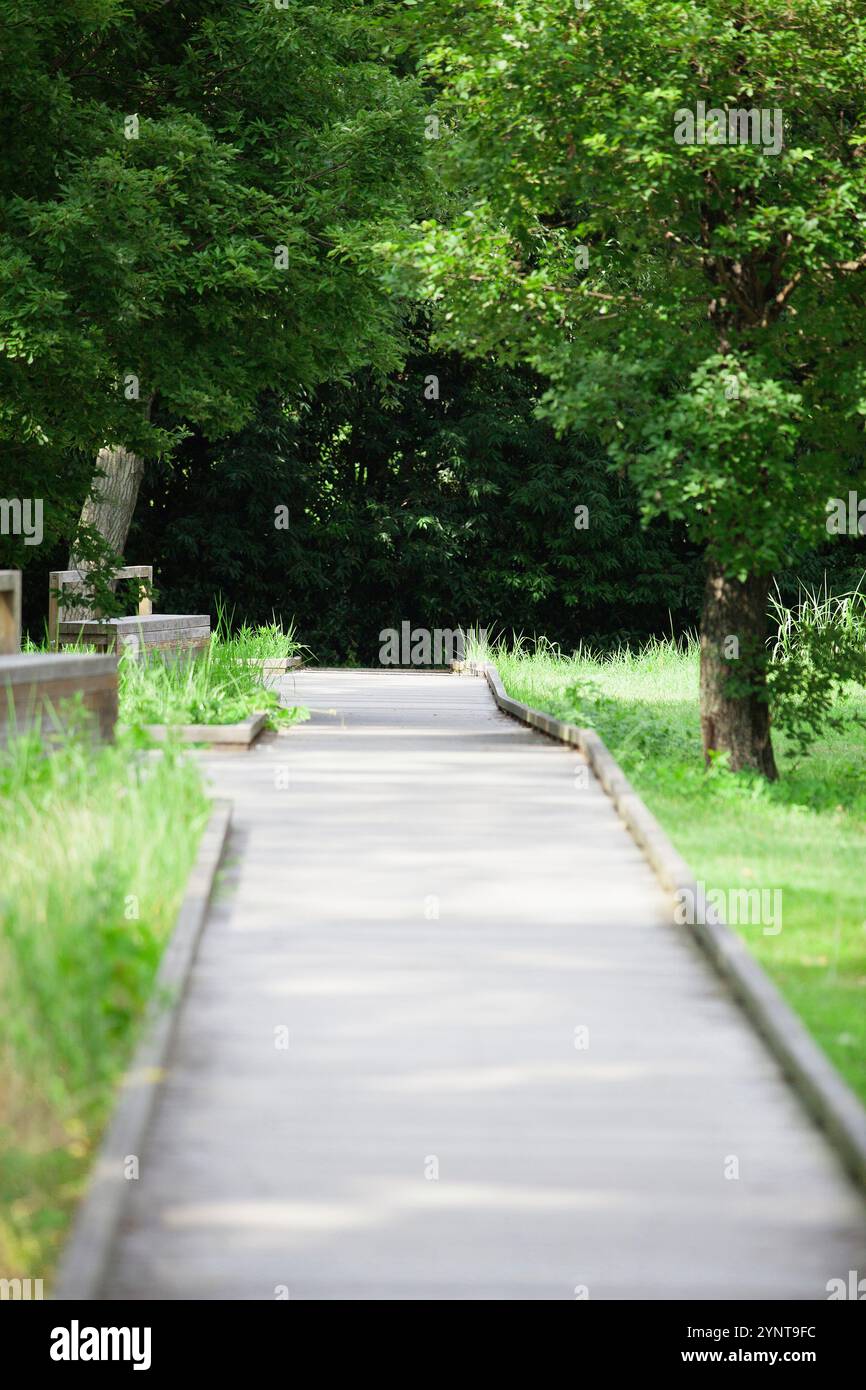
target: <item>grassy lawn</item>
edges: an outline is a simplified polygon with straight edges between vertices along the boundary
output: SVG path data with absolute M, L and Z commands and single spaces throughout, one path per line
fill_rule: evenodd
M 761 924 L 736 928 L 851 1086 L 866 1100 L 866 907 L 860 871 L 866 859 L 866 729 L 827 734 L 802 758 L 780 736 L 774 739 L 781 780 L 776 784 L 717 768 L 703 771 L 698 710 L 698 656 L 695 646 L 683 651 L 671 643 L 652 643 L 640 653 L 621 652 L 603 660 L 584 653 L 566 659 L 549 650 L 497 651 L 492 655 L 510 695 L 566 720 L 597 730 L 695 873 L 709 887 L 782 889 L 782 931 L 765 935 Z M 866 691 L 859 689 L 845 703 L 866 715 Z
M 0 1164 L 0 1270 L 4 1277 L 43 1278 L 47 1284 L 112 1102 L 115 1087 L 133 1046 L 164 944 L 172 928 L 209 807 L 196 767 L 171 752 L 154 761 L 136 754 L 127 743 L 94 749 L 84 738 L 71 737 L 47 758 L 39 739 L 27 735 L 0 754 Z

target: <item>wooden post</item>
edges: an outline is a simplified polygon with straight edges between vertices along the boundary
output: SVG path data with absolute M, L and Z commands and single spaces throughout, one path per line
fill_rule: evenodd
M 21 572 L 16 570 L 0 571 L 0 654 L 6 655 L 15 654 L 20 651 L 21 628 Z
M 48 632 L 48 639 L 49 647 L 55 650 L 59 648 L 59 591 L 62 587 L 62 575 L 69 572 L 54 571 L 49 573 Z
M 152 600 L 150 596 L 140 590 L 139 591 L 139 601 L 138 612 L 140 616 L 151 616 L 153 611 Z M 136 567 L 142 572 L 140 576 L 149 580 L 152 587 L 152 579 L 153 571 L 152 566 Z
M 114 579 L 138 578 L 145 579 L 152 585 L 153 573 L 153 565 L 144 565 L 140 566 L 129 566 L 119 569 L 115 572 Z M 142 616 L 148 616 L 152 614 L 152 599 L 139 589 L 138 613 Z

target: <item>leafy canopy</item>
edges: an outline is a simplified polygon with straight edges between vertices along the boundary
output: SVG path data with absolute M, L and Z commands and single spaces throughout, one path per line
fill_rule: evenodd
M 454 221 L 429 221 L 389 246 L 419 292 L 439 306 L 438 339 L 467 352 L 524 360 L 550 380 L 544 409 L 559 428 L 577 427 L 600 436 L 614 465 L 630 472 L 640 491 L 643 516 L 681 517 L 731 575 L 766 574 L 823 534 L 826 502 L 862 470 L 862 433 L 866 402 L 866 350 L 862 330 L 866 273 L 866 5 L 837 0 L 767 0 L 758 7 L 733 0 L 694 4 L 654 0 L 488 0 L 470 7 L 453 0 L 427 0 L 415 10 L 436 37 L 426 63 L 444 130 L 433 155 L 454 189 L 471 189 Z M 771 124 L 781 112 L 782 149 L 760 138 L 727 143 L 677 143 L 683 110 L 699 114 L 699 101 L 708 109 L 763 111 Z
M 402 225 L 418 208 L 424 128 L 418 85 L 380 54 L 384 7 L 355 0 L 296 0 L 280 9 L 269 0 L 190 0 L 182 6 L 149 0 L 0 0 L 0 442 L 4 455 L 4 490 L 31 494 L 34 477 L 54 500 L 48 535 L 61 533 L 86 493 L 87 468 L 74 462 L 77 450 L 92 461 L 100 445 L 117 443 L 152 456 L 173 442 L 172 418 L 196 422 L 216 434 L 241 427 L 262 388 L 277 387 L 289 394 L 370 363 L 392 368 L 402 357 L 399 306 L 383 291 L 371 248 L 392 220 Z M 153 420 L 145 407 L 155 397 L 161 407 Z

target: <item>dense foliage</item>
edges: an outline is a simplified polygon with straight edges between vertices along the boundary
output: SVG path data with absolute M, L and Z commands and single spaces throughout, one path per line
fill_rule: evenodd
M 392 367 L 400 358 L 399 311 L 382 290 L 370 247 L 392 218 L 401 225 L 421 194 L 424 124 L 417 83 L 381 58 L 383 7 L 343 0 L 301 0 L 279 7 L 261 0 L 191 0 L 181 6 L 148 0 L 0 0 L 0 437 L 3 496 L 41 496 L 46 500 L 45 534 L 70 541 L 100 446 L 116 443 L 150 456 L 169 448 L 186 421 L 217 432 L 239 428 L 262 389 L 278 386 L 287 395 L 370 362 Z M 3 554 L 18 564 L 36 563 L 34 551 L 6 536 Z M 161 423 L 148 417 L 154 400 L 164 408 Z
M 863 416 L 866 412 L 866 352 L 862 332 L 866 198 L 866 7 L 827 0 L 775 0 L 749 15 L 738 0 L 697 6 L 641 0 L 567 6 L 556 0 L 500 0 L 470 8 L 456 0 L 425 0 L 423 13 L 433 35 L 426 61 L 441 85 L 437 100 L 444 133 L 434 147 L 454 187 L 473 190 L 459 216 L 426 224 L 413 252 L 421 289 L 443 307 L 438 338 L 472 353 L 497 352 L 532 362 L 551 382 L 544 404 L 553 421 L 597 432 L 614 462 L 628 468 L 639 488 L 643 513 L 685 519 L 696 539 L 711 545 L 732 574 L 767 573 L 781 564 L 798 536 L 814 542 L 824 533 L 826 499 L 864 469 Z M 702 99 L 705 107 L 767 113 L 769 121 L 738 139 L 677 141 L 677 128 Z
M 73 0 L 2 0 L 0 196 L 0 495 L 45 498 L 45 546 L 3 535 L 1 560 L 41 570 L 98 554 L 98 535 L 73 536 L 99 447 L 117 444 L 149 459 L 145 496 L 124 558 L 157 563 L 165 606 L 204 609 L 222 591 L 243 618 L 296 615 L 304 639 L 326 659 L 374 659 L 380 630 L 406 620 L 429 627 L 479 622 L 562 641 L 675 630 L 699 619 L 699 553 L 709 560 L 703 610 L 705 747 L 774 774 L 767 703 L 773 691 L 810 727 L 863 656 L 837 644 L 766 678 L 765 613 L 770 577 L 796 565 L 816 581 L 826 552 L 836 572 L 863 538 L 826 535 L 826 504 L 863 484 L 866 361 L 860 329 L 866 268 L 866 6 L 849 0 L 772 0 L 752 14 L 736 0 L 694 5 L 665 0 L 422 1 L 396 6 L 384 0 Z M 31 621 L 43 604 L 43 578 L 25 588 Z
M 694 620 L 700 582 L 696 554 L 678 527 L 660 523 L 642 531 L 632 489 L 608 471 L 600 450 L 577 437 L 562 441 L 533 415 L 539 386 L 526 372 L 468 364 L 455 355 L 413 356 L 400 376 L 383 381 L 365 372 L 346 385 L 321 391 L 290 412 L 271 397 L 245 432 L 216 445 L 198 436 L 182 445 L 173 467 L 154 465 L 146 476 L 129 550 L 157 564 L 160 603 L 170 610 L 209 611 L 216 591 L 231 596 L 237 616 L 265 622 L 275 612 L 297 617 L 302 639 L 321 660 L 377 661 L 380 631 L 407 621 L 433 629 L 478 623 L 498 630 L 546 633 L 566 646 L 616 630 L 632 634 Z M 587 527 L 577 530 L 577 507 L 588 508 Z M 438 379 L 439 399 L 427 399 L 432 377 Z
M 454 216 L 423 223 L 406 255 L 417 291 L 441 307 L 439 341 L 467 352 L 525 361 L 549 379 L 544 408 L 556 425 L 591 431 L 639 489 L 642 515 L 682 520 L 708 553 L 702 679 L 705 748 L 775 776 L 769 731 L 764 640 L 768 577 L 787 561 L 793 547 L 824 538 L 827 500 L 863 483 L 866 356 L 862 331 L 866 204 L 866 7 L 836 0 L 771 0 L 756 10 L 731 0 L 698 5 L 639 0 L 563 5 L 560 0 L 496 0 L 470 8 L 456 0 L 421 0 L 428 71 L 438 85 L 441 164 L 455 191 L 472 189 Z

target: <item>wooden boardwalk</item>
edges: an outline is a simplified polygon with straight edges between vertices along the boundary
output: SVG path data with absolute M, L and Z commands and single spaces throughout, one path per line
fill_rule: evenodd
M 492 1299 L 661 1298 L 824 1299 L 828 1280 L 866 1271 L 865 1205 L 763 1045 L 690 939 L 670 924 L 653 876 L 579 756 L 499 714 L 483 681 L 440 673 L 302 672 L 283 687 L 319 712 L 310 723 L 243 756 L 207 758 L 216 791 L 235 800 L 231 871 L 205 933 L 181 1017 L 168 1075 L 102 1292 L 108 1298 Z

